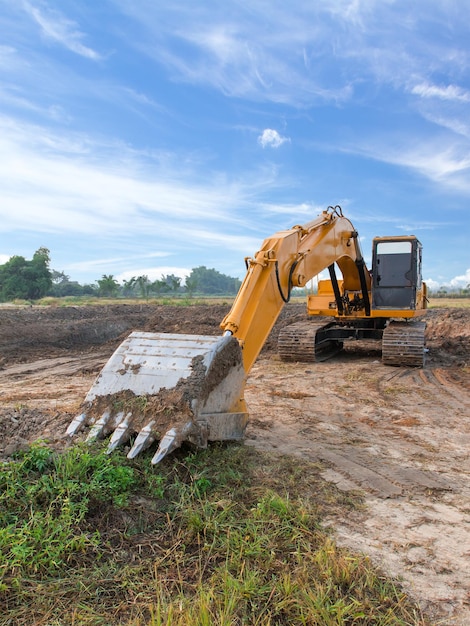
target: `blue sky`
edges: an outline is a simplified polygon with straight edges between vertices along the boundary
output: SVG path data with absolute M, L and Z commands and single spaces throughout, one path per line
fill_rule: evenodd
M 182 276 L 200 265 L 243 278 L 245 257 L 254 255 L 265 238 L 292 225 L 310 221 L 328 205 L 340 204 L 359 232 L 366 261 L 370 262 L 371 239 L 376 235 L 416 234 L 424 245 L 424 278 L 432 285 L 466 286 L 470 281 L 470 8 L 467 0 L 209 0 L 0 0 L 0 263 L 15 254 L 30 258 L 41 245 L 51 250 L 51 267 L 84 284 L 109 273 L 120 279 L 147 274 L 152 280 L 170 272 Z

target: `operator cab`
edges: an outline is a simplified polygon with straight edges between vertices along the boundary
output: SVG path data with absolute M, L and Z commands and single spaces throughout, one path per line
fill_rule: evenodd
M 377 237 L 373 239 L 372 272 L 372 309 L 387 309 L 391 310 L 406 309 L 416 310 L 417 293 L 421 286 L 422 245 L 415 236 L 398 236 L 396 237 Z

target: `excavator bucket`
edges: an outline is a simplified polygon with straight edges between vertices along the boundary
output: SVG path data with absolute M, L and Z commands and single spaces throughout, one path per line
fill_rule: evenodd
M 187 440 L 199 447 L 206 447 L 209 441 L 242 439 L 248 418 L 243 399 L 245 376 L 240 345 L 237 339 L 229 334 L 222 336 L 181 335 L 159 333 L 133 332 L 117 349 L 101 371 L 87 395 L 80 413 L 69 425 L 66 433 L 72 436 L 84 428 L 89 428 L 87 440 L 110 436 L 108 453 L 121 445 L 132 444 L 127 457 L 131 459 L 158 440 L 160 444 L 151 462 L 155 464 Z

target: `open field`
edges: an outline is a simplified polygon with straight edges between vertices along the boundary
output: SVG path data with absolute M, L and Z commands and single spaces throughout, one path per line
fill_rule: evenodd
M 408 594 L 417 601 L 432 624 L 463 625 L 470 623 L 470 512 L 469 507 L 470 485 L 470 308 L 464 300 L 451 300 L 448 309 L 439 298 L 439 309 L 432 300 L 427 316 L 427 344 L 429 352 L 424 370 L 384 367 L 376 351 L 353 345 L 329 362 L 313 364 L 283 364 L 276 355 L 276 337 L 282 326 L 303 316 L 303 304 L 294 303 L 287 305 L 249 377 L 246 394 L 251 417 L 244 445 L 278 460 L 284 471 L 295 473 L 295 459 L 320 469 L 321 478 L 346 496 L 363 500 L 362 507 L 329 510 L 325 519 L 339 544 L 366 554 L 388 574 L 400 580 Z M 67 447 L 64 430 L 77 411 L 96 374 L 125 335 L 132 329 L 178 333 L 219 334 L 218 324 L 228 310 L 228 304 L 181 306 L 107 303 L 103 306 L 0 308 L 0 456 L 6 459 L 32 441 L 43 436 L 58 448 Z M 317 480 L 308 493 L 308 480 L 303 476 L 303 497 L 321 498 Z
M 182 295 L 176 297 L 168 296 L 164 296 L 157 298 L 141 299 L 131 298 L 127 299 L 123 298 L 110 298 L 82 296 L 80 297 L 66 297 L 60 298 L 46 297 L 38 301 L 33 305 L 36 307 L 51 306 L 55 307 L 78 306 L 108 306 L 114 304 L 120 304 L 135 305 L 139 303 L 154 305 L 189 306 L 225 305 L 231 304 L 234 298 L 233 296 L 207 296 L 201 297 L 195 296 L 191 298 Z M 429 308 L 470 308 L 470 298 L 466 297 L 458 297 L 436 298 L 430 297 L 428 305 Z M 30 302 L 23 301 L 19 301 L 14 303 L 0 303 L 0 308 L 9 308 L 28 307 L 32 306 Z M 305 296 L 291 296 L 291 304 L 305 305 Z
M 449 308 L 447 307 L 456 308 L 470 308 L 470 298 L 431 298 L 429 304 L 429 308 Z

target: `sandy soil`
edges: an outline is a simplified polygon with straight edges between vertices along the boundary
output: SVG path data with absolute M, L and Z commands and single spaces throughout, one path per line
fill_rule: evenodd
M 470 623 L 470 309 L 431 309 L 426 316 L 428 356 L 424 370 L 383 367 L 379 353 L 369 346 L 355 342 L 333 360 L 315 364 L 285 364 L 275 354 L 276 337 L 282 326 L 304 317 L 303 304 L 286 306 L 249 378 L 246 395 L 251 417 L 245 443 L 278 454 L 297 456 L 322 463 L 324 477 L 343 490 L 363 493 L 365 506 L 346 517 L 329 520 L 339 543 L 366 553 L 389 574 L 401 580 L 406 590 L 417 599 L 434 623 L 463 626 Z M 64 432 L 102 366 L 130 330 L 139 330 L 218 335 L 218 324 L 229 307 L 166 307 L 121 305 L 101 307 L 0 309 L 0 457 L 5 458 L 29 442 L 44 437 L 57 446 L 67 445 Z

